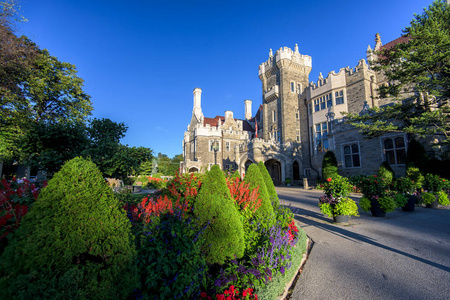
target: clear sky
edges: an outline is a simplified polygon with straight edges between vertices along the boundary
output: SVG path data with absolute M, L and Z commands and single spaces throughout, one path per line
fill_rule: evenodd
M 293 48 L 297 42 L 300 53 L 312 56 L 312 70 L 309 80 L 316 82 L 320 71 L 326 77 L 329 72 L 348 66 L 353 67 L 364 57 L 368 44 L 373 48 L 376 33 L 380 33 L 383 44 L 399 37 L 416 12 L 420 14 L 432 1 L 412 0 L 282 1 L 186 0 L 182 1 L 120 0 L 21 0 L 22 13 L 29 21 L 19 26 L 18 30 L 62 61 L 76 65 L 80 77 L 84 79 L 84 89 L 91 97 L 94 106 L 93 117 L 111 119 L 116 122 L 123 122 L 129 127 L 122 144 L 148 147 L 171 157 L 182 152 L 183 135 L 191 119 L 193 104 L 193 88 L 202 88 L 202 110 L 206 117 L 223 116 L 226 110 L 233 110 L 235 118 L 244 119 L 244 99 L 253 100 L 253 114 L 262 102 L 261 82 L 258 77 L 258 65 L 268 59 L 269 48 L 275 50 L 285 46 Z

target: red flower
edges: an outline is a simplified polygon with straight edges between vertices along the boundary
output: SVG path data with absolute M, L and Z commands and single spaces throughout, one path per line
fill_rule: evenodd
M 328 178 L 327 181 L 330 182 L 332 181 L 332 178 Z
M 242 294 L 243 297 L 246 297 L 247 296 L 247 292 L 245 289 Z
M 201 295 L 202 298 L 206 298 L 207 297 L 207 293 L 206 292 L 202 292 Z

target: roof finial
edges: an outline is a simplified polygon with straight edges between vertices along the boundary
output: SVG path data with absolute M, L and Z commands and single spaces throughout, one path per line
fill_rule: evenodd
M 375 40 L 375 46 L 374 50 L 377 50 L 375 51 L 379 50 L 379 49 L 382 45 L 380 35 L 379 33 L 376 33 Z
M 272 57 L 273 55 L 272 49 L 270 49 L 269 52 L 269 57 Z
M 295 45 L 295 52 L 298 53 L 299 53 L 298 46 L 297 42 Z

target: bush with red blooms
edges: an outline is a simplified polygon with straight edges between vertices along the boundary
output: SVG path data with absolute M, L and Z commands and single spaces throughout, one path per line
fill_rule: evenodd
M 194 173 L 182 175 L 176 173 L 175 177 L 168 183 L 167 190 L 162 193 L 167 194 L 168 191 L 168 195 L 172 200 L 174 207 L 178 208 L 182 208 L 186 210 L 191 210 L 194 202 L 197 196 L 199 190 L 202 184 L 202 182 L 199 175 Z
M 230 191 L 231 196 L 235 201 L 237 205 L 240 209 L 246 211 L 247 209 L 253 214 L 261 205 L 261 199 L 259 199 L 259 192 L 258 194 L 259 187 L 254 189 L 250 189 L 250 183 L 246 183 L 239 178 L 235 177 L 236 178 L 227 178 L 227 185 Z
M 147 187 L 151 189 L 161 189 L 166 187 L 168 182 L 168 180 L 160 178 L 157 178 L 149 176 L 147 179 L 148 180 Z
M 256 294 L 253 294 L 253 288 L 250 288 L 244 289 L 241 295 L 239 295 L 239 291 L 240 290 L 236 289 L 232 284 L 229 289 L 225 290 L 222 294 L 216 294 L 216 300 L 257 300 L 258 298 Z M 202 292 L 200 296 L 200 300 L 212 300 L 212 296 L 208 296 L 206 292 Z
M 29 208 L 38 197 L 40 188 L 26 179 L 17 180 L 14 177 L 10 183 L 6 179 L 0 180 L 0 240 L 5 239 L 7 235 L 13 232 L 18 228 L 22 219 L 28 211 Z M 44 188 L 47 184 L 47 182 L 43 182 L 42 185 Z

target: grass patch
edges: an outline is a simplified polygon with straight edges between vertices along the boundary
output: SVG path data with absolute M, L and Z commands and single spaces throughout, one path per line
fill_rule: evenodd
M 296 225 L 299 230 L 299 240 L 297 244 L 297 247 L 293 249 L 292 254 L 292 266 L 286 271 L 284 275 L 280 274 L 273 278 L 271 282 L 267 285 L 262 288 L 259 288 L 256 292 L 258 299 L 265 300 L 275 300 L 284 293 L 285 286 L 293 279 L 297 272 L 297 270 L 303 258 L 303 254 L 307 252 L 307 236 L 300 226 L 296 219 Z

